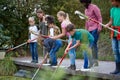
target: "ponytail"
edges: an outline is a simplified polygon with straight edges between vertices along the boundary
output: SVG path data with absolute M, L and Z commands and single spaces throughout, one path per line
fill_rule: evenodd
M 66 18 L 65 19 L 70 21 L 69 15 L 70 14 L 66 13 Z
M 57 14 L 57 16 L 63 16 L 66 20 L 70 20 L 69 17 L 68 13 L 66 13 L 63 11 L 59 11 Z

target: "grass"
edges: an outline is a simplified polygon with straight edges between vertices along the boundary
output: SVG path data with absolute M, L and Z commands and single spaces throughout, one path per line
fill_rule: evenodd
M 31 80 L 29 79 L 23 78 L 10 76 L 0 76 L 0 80 Z
M 17 70 L 16 66 L 13 61 L 12 61 L 10 57 L 7 57 L 2 60 L 0 60 L 0 75 L 3 76 L 13 75 Z

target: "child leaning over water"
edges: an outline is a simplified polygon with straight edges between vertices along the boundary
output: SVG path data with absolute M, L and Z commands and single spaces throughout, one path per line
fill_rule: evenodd
M 94 38 L 87 30 L 83 29 L 75 29 L 74 25 L 73 24 L 69 24 L 66 28 L 66 31 L 69 32 L 72 37 L 72 39 L 75 39 L 76 40 L 76 44 L 73 45 L 73 46 L 66 50 L 67 51 L 68 49 L 68 51 L 72 49 L 73 48 L 78 47 L 76 46 L 80 46 L 83 52 L 84 60 L 84 67 L 83 65 L 84 69 L 87 69 L 93 66 L 92 53 L 91 49 L 94 39 Z
M 47 38 L 43 40 L 43 43 L 42 43 L 46 50 L 49 54 L 50 58 L 50 62 L 51 66 L 56 66 L 57 64 L 57 58 L 56 54 L 59 49 L 62 45 L 62 41 L 60 40 L 56 40 L 49 38 Z

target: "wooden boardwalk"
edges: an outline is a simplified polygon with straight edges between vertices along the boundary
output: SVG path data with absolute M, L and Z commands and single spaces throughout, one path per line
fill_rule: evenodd
M 99 61 L 99 66 L 97 67 L 95 67 L 90 70 L 85 71 L 81 71 L 81 69 L 83 65 L 83 60 L 78 59 L 76 60 L 76 64 L 77 70 L 75 71 L 71 71 L 66 69 L 67 73 L 69 73 L 75 75 L 79 75 L 90 76 L 100 78 L 112 80 L 120 80 L 120 75 L 116 75 L 108 74 L 115 69 L 115 65 L 114 62 L 110 62 L 109 60 L 109 62 L 105 61 Z M 38 68 L 39 65 L 43 59 L 41 58 L 39 58 L 39 63 L 35 64 L 33 63 L 29 63 L 31 62 L 31 58 L 29 57 L 24 57 L 20 58 L 14 58 L 15 64 L 16 64 L 22 67 L 37 68 Z M 69 59 L 64 59 L 61 65 L 62 66 L 68 67 L 70 64 Z M 58 63 L 60 60 L 61 59 L 58 59 Z

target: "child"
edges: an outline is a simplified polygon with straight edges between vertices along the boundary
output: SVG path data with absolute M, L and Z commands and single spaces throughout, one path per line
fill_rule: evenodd
M 62 23 L 61 24 L 62 33 L 56 36 L 50 38 L 55 39 L 57 39 L 67 36 L 69 39 L 68 43 L 71 39 L 71 35 L 70 37 L 69 33 L 67 33 L 66 29 L 67 25 L 71 23 L 71 20 L 70 22 L 68 14 L 63 11 L 59 11 L 57 14 L 58 21 Z M 70 66 L 67 68 L 70 69 L 75 70 L 76 69 L 75 60 L 76 57 L 75 48 L 71 49 L 68 53 L 69 53 L 70 61 Z M 74 43 L 72 45 L 76 43 L 76 42 L 74 39 L 72 43 Z
M 94 42 L 92 50 L 93 50 L 94 65 L 94 66 L 98 66 L 98 50 L 97 43 L 99 36 L 99 34 L 102 28 L 100 24 L 94 22 L 89 20 L 87 20 L 85 24 L 85 28 L 92 34 L 94 38 Z M 96 20 L 102 23 L 102 19 L 100 10 L 96 5 L 92 4 L 91 3 L 92 0 L 80 0 L 80 1 L 84 6 L 86 8 L 85 11 L 85 15 L 86 15 L 91 18 Z
M 28 42 L 30 43 L 30 50 L 32 57 L 32 61 L 30 62 L 34 63 L 38 63 L 38 57 L 37 44 L 37 40 L 38 34 L 38 30 L 35 24 L 35 22 L 34 17 L 29 17 L 28 22 L 29 20 L 29 26 L 30 24 L 29 29 L 29 34 L 30 34 Z M 30 40 L 34 40 L 32 39 L 36 39 L 36 40 L 35 40 L 31 42 Z
M 44 38 L 43 45 L 45 46 L 46 50 L 49 54 L 50 56 L 50 60 L 51 62 L 50 61 L 51 66 L 56 66 L 57 64 L 57 60 L 56 53 L 62 45 L 62 41 L 60 40 L 56 40 L 49 38 L 45 39 Z
M 76 40 L 76 44 L 71 47 L 65 51 L 69 50 L 68 51 L 80 45 L 82 50 L 83 50 L 84 60 L 84 67 L 83 65 L 84 69 L 87 69 L 93 66 L 92 53 L 91 49 L 90 49 L 92 46 L 94 39 L 94 38 L 87 30 L 81 29 L 75 29 L 73 24 L 69 24 L 66 29 L 67 33 L 68 31 L 72 37 L 72 38 Z M 89 59 L 89 66 L 88 63 L 88 57 Z
M 46 21 L 48 26 L 48 35 L 49 37 L 55 36 L 60 34 L 60 30 L 59 27 L 56 26 L 55 23 L 54 17 L 49 15 L 45 18 Z M 49 42 L 49 41 L 53 41 L 49 39 L 49 41 L 47 41 L 48 39 L 47 40 L 45 40 L 45 43 L 46 41 Z M 53 53 L 52 52 L 50 54 L 54 54 L 54 50 Z M 51 63 L 51 60 L 49 60 L 49 63 Z M 46 45 L 49 45 L 49 44 L 46 44 Z M 45 47 L 45 48 L 48 48 L 48 47 Z M 47 52 L 48 50 L 46 50 Z M 55 65 L 55 62 L 54 65 Z M 50 52 L 50 51 L 49 51 Z M 56 55 L 55 55 L 56 56 Z
M 55 25 L 54 17 L 49 15 L 49 16 L 46 17 L 46 19 L 48 27 L 48 36 L 50 36 L 50 37 L 59 35 L 61 33 L 59 27 Z
M 120 31 L 120 0 L 111 0 L 111 2 L 114 7 L 111 8 L 110 15 L 110 19 L 109 23 L 106 24 L 106 27 L 111 26 L 112 26 L 112 28 L 118 31 Z M 120 74 L 120 34 L 117 33 L 113 31 L 111 31 L 112 44 L 112 48 L 114 53 L 115 59 L 116 67 L 115 71 L 111 72 L 111 74 Z

